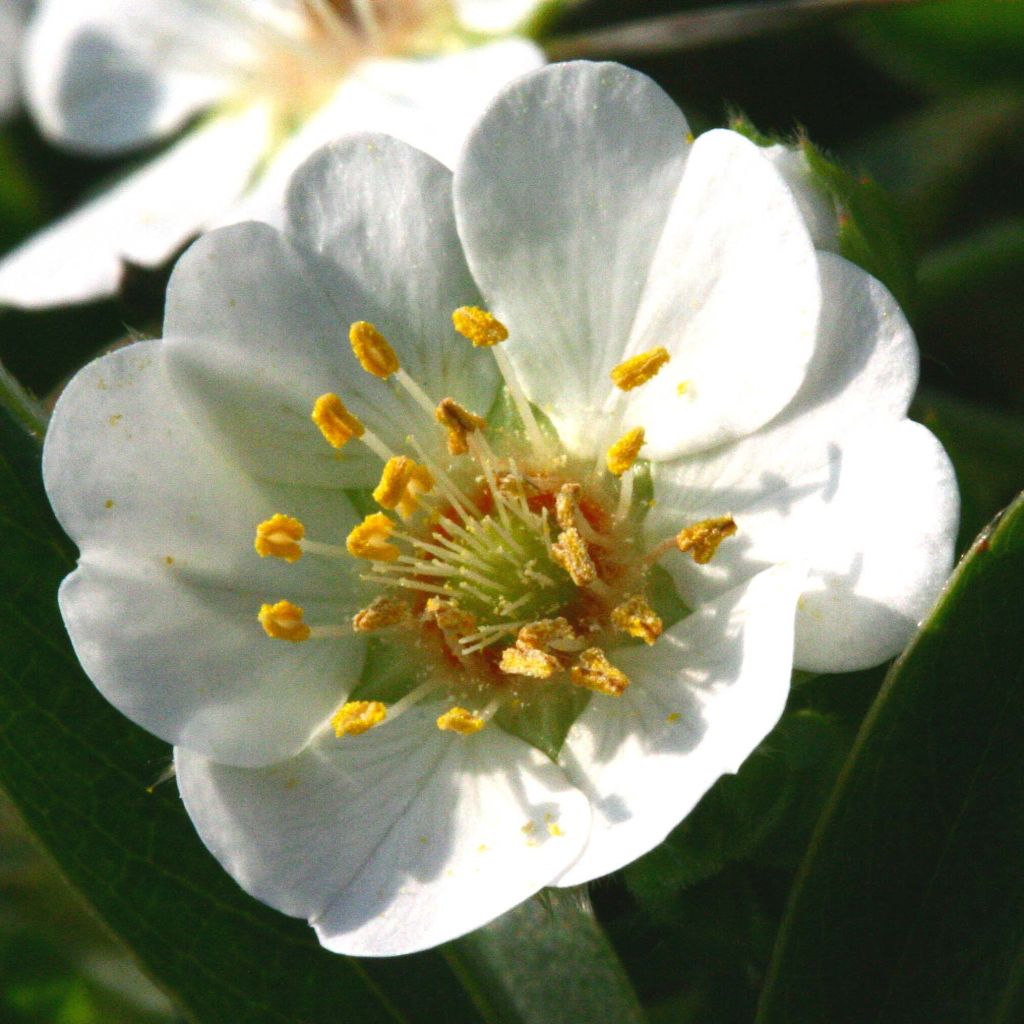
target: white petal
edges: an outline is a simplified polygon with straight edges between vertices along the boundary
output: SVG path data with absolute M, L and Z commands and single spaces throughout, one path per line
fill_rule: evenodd
M 310 920 L 326 948 L 349 955 L 378 956 L 409 953 L 447 941 L 482 925 L 550 883 L 579 852 L 586 840 L 590 817 L 586 799 L 568 783 L 560 770 L 535 750 L 493 726 L 469 738 L 440 732 L 433 723 L 439 706 L 416 708 L 364 735 L 337 739 L 329 730 L 292 761 L 256 771 L 232 769 L 206 761 L 183 749 L 176 750 L 177 777 L 185 805 L 205 844 L 247 892 L 285 913 Z
M 236 456 L 256 475 L 328 486 L 373 486 L 380 475 L 380 459 L 357 441 L 337 453 L 327 445 L 309 419 L 313 403 L 324 392 L 337 392 L 363 422 L 396 450 L 406 451 L 405 437 L 411 432 L 429 447 L 441 445 L 443 434 L 432 417 L 384 382 L 362 371 L 349 346 L 348 327 L 358 319 L 373 322 L 390 340 L 408 372 L 436 402 L 448 394 L 485 413 L 494 397 L 495 373 L 487 354 L 477 354 L 452 330 L 450 314 L 457 306 L 480 301 L 455 237 L 449 189 L 450 173 L 434 160 L 391 138 L 359 135 L 317 153 L 296 177 L 292 187 L 290 239 L 262 224 L 237 225 L 204 235 L 179 261 L 169 287 L 165 331 L 172 375 L 189 401 L 219 431 Z
M 28 308 L 87 301 L 115 293 L 120 284 L 126 261 L 151 268 L 164 262 L 244 190 L 259 159 L 269 142 L 269 125 L 264 112 L 254 108 L 235 116 L 218 118 L 195 130 L 165 152 L 97 197 L 50 226 L 0 260 L 0 303 Z
M 910 327 L 884 286 L 837 256 L 820 255 L 825 303 L 817 350 L 803 388 L 787 409 L 761 431 L 719 450 L 654 466 L 656 504 L 646 526 L 653 541 L 669 535 L 684 525 L 715 515 L 734 514 L 740 532 L 722 544 L 710 565 L 700 568 L 684 557 L 671 556 L 664 561 L 687 601 L 699 604 L 780 560 L 800 559 L 811 573 L 798 618 L 797 665 L 807 669 L 837 671 L 873 665 L 898 651 L 931 601 L 949 568 L 957 515 L 956 488 L 947 458 L 928 433 L 903 419 L 916 383 L 917 354 Z
M 285 223 L 285 198 L 290 177 L 313 152 L 347 134 L 369 131 L 395 136 L 452 167 L 468 132 L 496 91 L 512 79 L 545 63 L 542 51 L 524 40 L 508 40 L 435 58 L 366 61 L 344 79 L 331 99 L 318 111 L 274 155 L 257 186 L 222 221 L 223 225 L 253 218 L 282 228 Z
M 176 0 L 44 0 L 32 22 L 26 43 L 25 88 L 33 114 L 47 136 L 84 152 L 113 153 L 157 139 L 183 124 L 189 117 L 229 93 L 238 79 L 238 49 L 245 45 L 234 4 L 219 2 L 202 5 Z
M 799 573 L 777 566 L 704 606 L 666 632 L 652 647 L 616 650 L 611 659 L 632 679 L 629 689 L 618 699 L 595 696 L 570 731 L 560 759 L 568 775 L 590 797 L 595 822 L 589 843 L 581 858 L 556 882 L 563 886 L 581 884 L 627 864 L 662 841 L 722 774 L 735 772 L 782 715 L 788 693 L 792 664 L 794 607 L 800 587 Z
M 812 355 L 821 300 L 815 252 L 793 195 L 777 171 L 752 142 L 733 132 L 718 130 L 705 133 L 695 142 L 664 229 L 630 341 L 629 354 L 665 345 L 672 361 L 652 381 L 630 394 L 625 421 L 646 428 L 645 457 L 658 460 L 713 446 L 751 432 L 780 411 L 800 387 Z
M 252 548 L 255 525 L 277 510 L 299 516 L 312 538 L 340 543 L 357 517 L 342 493 L 303 492 L 255 484 L 222 458 L 176 405 L 160 363 L 160 342 L 147 342 L 124 348 L 87 366 L 67 387 L 54 413 L 44 449 L 43 478 L 59 520 L 83 553 L 79 569 L 66 580 L 61 591 L 62 612 L 82 665 L 104 695 L 128 716 L 155 734 L 232 763 L 257 764 L 293 754 L 351 687 L 358 673 L 363 644 L 353 639 L 319 640 L 297 645 L 266 639 L 255 617 L 261 603 L 287 597 L 303 605 L 312 623 L 342 623 L 357 607 L 354 578 L 342 564 L 307 555 L 294 566 L 258 557 Z
M 511 329 L 507 352 L 531 399 L 551 416 L 567 444 L 578 449 L 591 445 L 592 415 L 603 403 L 609 389 L 608 374 L 623 355 L 647 272 L 687 155 L 686 122 L 671 100 L 649 78 L 614 64 L 567 63 L 539 70 L 510 85 L 492 104 L 468 142 L 455 177 L 455 202 L 459 228 L 471 268 L 493 310 Z
M 825 188 L 817 181 L 810 168 L 802 148 L 778 144 L 760 149 L 761 155 L 768 159 L 782 176 L 793 193 L 813 242 L 817 249 L 839 253 L 839 221 L 835 203 Z
M 537 9 L 543 6 L 542 0 L 455 0 L 454 4 L 457 16 L 461 24 L 472 31 L 495 34 L 512 31 L 523 24 Z

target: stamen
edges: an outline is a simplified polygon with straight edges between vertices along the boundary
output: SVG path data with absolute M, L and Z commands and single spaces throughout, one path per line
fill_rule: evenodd
M 690 554 L 696 564 L 706 564 L 712 559 L 722 541 L 737 532 L 737 526 L 732 516 L 722 516 L 701 521 L 680 531 L 675 540 L 676 545 L 681 552 Z
M 614 368 L 610 375 L 614 384 L 623 391 L 630 391 L 644 384 L 654 377 L 669 360 L 669 354 L 664 347 L 660 346 L 627 359 Z
M 392 562 L 398 559 L 400 552 L 397 546 L 387 542 L 395 528 L 394 522 L 382 513 L 375 513 L 365 517 L 363 521 L 351 530 L 346 540 L 346 547 L 349 553 L 355 557 L 376 561 Z
M 609 472 L 618 477 L 631 468 L 639 454 L 641 448 L 645 442 L 645 432 L 643 427 L 637 427 L 628 431 L 607 450 L 606 463 Z
M 565 570 L 578 587 L 584 587 L 594 582 L 597 578 L 597 571 L 586 545 L 579 532 L 574 526 L 560 532 L 557 542 L 550 549 L 553 560 Z
M 423 616 L 424 620 L 433 620 L 441 631 L 458 641 L 477 632 L 477 621 L 475 616 L 459 607 L 449 600 L 432 597 L 426 603 Z
M 400 364 L 396 354 L 388 341 L 373 324 L 365 321 L 357 321 L 350 326 L 349 338 L 353 352 L 364 371 L 381 379 L 387 379 L 400 369 Z
M 447 430 L 447 443 L 449 453 L 454 456 L 465 454 L 469 450 L 468 437 L 472 432 L 486 428 L 486 420 L 469 411 L 450 398 L 444 398 L 435 409 L 435 418 Z
M 379 484 L 373 492 L 373 498 L 385 509 L 397 509 L 402 519 L 409 519 L 419 506 L 419 496 L 432 490 L 434 486 L 434 479 L 428 469 L 405 456 L 393 456 L 385 465 Z
M 578 662 L 570 669 L 570 677 L 573 684 L 610 696 L 620 697 L 630 683 L 628 677 L 609 662 L 601 649 L 595 647 L 583 651 L 579 656 Z
M 354 615 L 352 622 L 355 632 L 372 632 L 390 627 L 406 621 L 411 615 L 411 608 L 406 602 L 400 599 L 382 596 L 377 598 L 366 608 L 361 610 Z
M 263 604 L 258 614 L 258 620 L 269 638 L 300 642 L 309 639 L 311 632 L 310 627 L 304 623 L 302 608 L 285 599 L 274 604 Z
M 301 558 L 302 552 L 301 542 L 305 534 L 305 528 L 297 518 L 281 514 L 276 514 L 258 525 L 254 545 L 256 552 L 262 557 L 268 556 L 281 558 L 289 563 L 293 563 Z
M 580 649 L 583 645 L 570 623 L 563 617 L 543 619 L 528 624 L 519 630 L 516 643 L 518 647 L 542 650 L 554 649 L 568 651 Z
M 331 446 L 339 450 L 353 438 L 361 438 L 365 433 L 365 428 L 358 418 L 351 414 L 339 397 L 331 392 L 318 397 L 314 405 L 311 418 Z
M 443 731 L 451 731 L 464 736 L 472 735 L 482 730 L 486 726 L 486 721 L 483 717 L 476 715 L 462 707 L 456 706 L 438 717 L 436 721 L 437 728 Z
M 329 720 L 338 738 L 349 735 L 360 735 L 381 724 L 387 717 L 386 705 L 378 701 L 357 701 L 344 704 Z
M 503 649 L 499 668 L 503 673 L 542 679 L 547 679 L 563 668 L 557 657 L 537 648 L 513 646 Z
M 633 594 L 611 612 L 612 623 L 615 627 L 633 637 L 642 639 L 648 645 L 653 644 L 663 631 L 663 622 L 641 594 Z
M 555 508 L 556 521 L 563 530 L 571 529 L 576 527 L 576 511 L 581 490 L 579 483 L 572 482 L 563 484 L 556 497 Z
M 452 320 L 456 331 L 464 337 L 471 341 L 474 347 L 491 347 L 507 340 L 509 333 L 504 324 L 487 311 L 477 307 L 465 306 L 457 309 L 452 313 Z

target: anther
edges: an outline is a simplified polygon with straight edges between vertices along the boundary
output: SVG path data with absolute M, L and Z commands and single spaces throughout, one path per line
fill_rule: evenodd
M 452 319 L 455 330 L 464 337 L 471 341 L 474 347 L 491 347 L 507 340 L 509 333 L 505 325 L 487 311 L 477 307 L 465 306 L 457 309 L 452 313 Z
M 566 571 L 574 583 L 579 587 L 584 587 L 594 582 L 597 578 L 596 566 L 591 558 L 586 544 L 575 526 L 562 531 L 550 549 L 553 560 Z
M 464 736 L 475 734 L 484 728 L 486 721 L 483 717 L 476 715 L 462 707 L 456 706 L 438 717 L 436 721 L 437 728 L 443 731 L 451 731 Z
M 669 360 L 669 354 L 664 347 L 659 346 L 648 351 L 629 358 L 618 365 L 612 370 L 610 375 L 614 384 L 623 391 L 629 391 L 644 384 L 654 377 Z
M 368 607 L 357 612 L 353 617 L 352 624 L 355 632 L 372 632 L 390 627 L 406 621 L 411 616 L 411 608 L 406 602 L 400 599 L 382 596 L 375 599 Z
M 365 517 L 363 521 L 351 530 L 346 539 L 346 548 L 352 556 L 373 561 L 396 561 L 400 555 L 398 547 L 388 541 L 395 528 L 395 523 L 382 513 L 375 513 Z
M 612 611 L 611 620 L 615 627 L 633 637 L 641 639 L 648 645 L 653 644 L 664 630 L 662 621 L 642 595 L 634 593 Z
M 399 361 L 391 345 L 373 324 L 363 321 L 359 321 L 352 324 L 349 331 L 349 338 L 353 352 L 364 371 L 382 379 L 387 379 L 400 369 Z
M 556 497 L 555 504 L 555 511 L 556 521 L 562 529 L 570 529 L 576 526 L 575 514 L 578 507 L 581 487 L 578 483 L 570 482 L 562 485 Z
M 532 647 L 522 647 L 517 645 L 503 649 L 499 667 L 503 673 L 542 679 L 547 679 L 562 669 L 562 665 L 556 657 L 542 650 Z
M 583 651 L 579 656 L 578 662 L 570 669 L 570 677 L 573 684 L 610 696 L 620 697 L 630 683 L 627 676 L 609 662 L 601 649 L 595 647 Z
M 447 431 L 448 452 L 454 456 L 464 454 L 469 450 L 468 438 L 471 433 L 485 428 L 487 424 L 483 418 L 465 409 L 451 398 L 445 398 L 438 405 L 435 411 L 435 418 Z
M 683 529 L 675 538 L 676 545 L 681 552 L 690 554 L 694 561 L 699 564 L 706 564 L 712 559 L 722 541 L 737 532 L 737 526 L 732 516 L 723 516 L 704 520 Z
M 639 454 L 641 448 L 645 442 L 645 433 L 643 427 L 637 427 L 628 431 L 609 447 L 606 456 L 606 464 L 609 472 L 618 477 L 631 468 Z
M 327 393 L 319 397 L 315 402 L 311 416 L 312 420 L 320 430 L 326 440 L 335 448 L 340 449 L 351 439 L 362 437 L 365 432 L 365 428 L 358 418 L 351 414 L 337 395 L 332 393 Z
M 309 626 L 303 621 L 303 609 L 289 601 L 283 600 L 273 604 L 263 604 L 258 614 L 258 620 L 269 638 L 300 642 L 309 639 L 311 631 Z
M 302 555 L 301 542 L 305 534 L 304 526 L 297 518 L 281 514 L 276 514 L 257 526 L 254 548 L 261 557 L 278 557 L 290 563 L 297 561 Z
M 426 467 L 405 456 L 393 456 L 385 465 L 379 484 L 373 492 L 373 498 L 385 509 L 397 509 L 402 519 L 408 519 L 419 506 L 419 495 L 432 491 L 434 484 L 433 476 Z
M 357 701 L 344 704 L 329 720 L 338 738 L 348 735 L 359 735 L 368 731 L 385 721 L 387 714 L 386 706 L 378 701 Z
M 552 649 L 569 651 L 578 649 L 583 646 L 571 624 L 563 617 L 538 620 L 527 624 L 519 630 L 516 642 L 517 647 L 544 650 Z
M 477 631 L 477 620 L 472 614 L 460 608 L 451 601 L 437 597 L 430 597 L 425 605 L 423 618 L 427 621 L 434 621 L 442 632 L 456 641 L 472 635 Z

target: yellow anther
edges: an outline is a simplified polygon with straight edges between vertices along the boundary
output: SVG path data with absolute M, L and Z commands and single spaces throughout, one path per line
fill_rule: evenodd
M 399 361 L 391 345 L 373 324 L 363 321 L 359 321 L 352 324 L 349 331 L 349 338 L 353 352 L 365 371 L 381 379 L 386 379 L 399 370 L 400 366 Z
M 527 676 L 532 678 L 547 679 L 563 668 L 557 657 L 536 648 L 515 646 L 503 649 L 499 669 L 506 674 Z
M 385 465 L 379 484 L 373 492 L 373 497 L 384 509 L 397 509 L 403 519 L 409 518 L 419 506 L 419 496 L 432 490 L 435 481 L 426 467 L 405 456 L 393 456 Z
M 578 483 L 572 482 L 563 484 L 556 497 L 555 508 L 556 521 L 562 529 L 570 529 L 575 527 L 575 514 L 578 507 L 581 487 Z
M 548 619 L 541 619 L 523 626 L 518 632 L 516 644 L 519 648 L 532 648 L 545 651 L 551 648 L 569 650 L 578 649 L 579 640 L 575 631 L 569 622 L 563 617 Z
M 375 513 L 365 517 L 363 521 L 351 530 L 346 540 L 347 551 L 355 557 L 378 561 L 396 561 L 400 554 L 399 548 L 387 541 L 395 528 L 395 523 L 382 513 Z
M 621 363 L 612 370 L 610 376 L 615 385 L 624 391 L 629 391 L 644 384 L 656 375 L 669 360 L 669 354 L 664 347 L 659 346 L 648 351 L 632 357 Z
M 506 340 L 509 334 L 507 328 L 489 312 L 477 307 L 465 306 L 453 311 L 452 318 L 454 327 L 457 332 L 472 342 L 474 347 L 491 347 Z
M 306 533 L 303 524 L 293 517 L 281 514 L 275 514 L 269 519 L 261 523 L 257 527 L 254 549 L 262 557 L 271 556 L 281 558 L 290 563 L 297 561 L 302 555 L 301 541 Z
M 676 537 L 676 545 L 681 552 L 689 553 L 697 564 L 706 564 L 711 560 L 721 542 L 737 532 L 737 525 L 731 516 L 722 516 L 701 521 L 682 530 Z
M 268 637 L 295 642 L 308 640 L 311 631 L 309 626 L 304 623 L 302 608 L 285 599 L 274 604 L 263 604 L 258 614 L 258 619 Z
M 662 621 L 642 595 L 634 594 L 612 611 L 611 618 L 615 627 L 633 637 L 641 639 L 648 645 L 653 644 L 664 630 Z
M 596 566 L 591 558 L 586 544 L 576 528 L 570 527 L 559 534 L 557 541 L 551 548 L 551 555 L 554 561 L 566 571 L 577 586 L 584 587 L 597 580 Z
M 609 448 L 606 455 L 606 462 L 609 472 L 616 476 L 620 476 L 632 467 L 645 441 L 645 433 L 643 427 L 637 427 L 628 431 Z
M 450 731 L 466 736 L 474 734 L 482 730 L 486 723 L 484 718 L 476 715 L 464 708 L 456 706 L 438 717 L 436 721 L 437 728 L 443 731 Z
M 475 431 L 484 429 L 487 425 L 484 419 L 469 411 L 450 398 L 444 398 L 435 409 L 435 418 L 446 428 L 448 449 L 451 455 L 460 455 L 468 452 L 468 436 Z
M 401 599 L 381 596 L 377 598 L 366 608 L 356 613 L 352 619 L 354 632 L 372 632 L 399 624 L 407 619 L 411 614 L 411 607 Z
M 424 620 L 433 620 L 442 631 L 455 639 L 469 636 L 477 631 L 478 625 L 475 616 L 459 607 L 451 601 L 438 597 L 432 597 L 427 600 L 424 610 Z
M 358 418 L 351 414 L 337 395 L 328 392 L 317 399 L 312 412 L 312 419 L 330 445 L 339 449 L 352 439 L 361 437 L 365 432 L 365 428 Z
M 360 735 L 382 723 L 387 717 L 386 705 L 378 701 L 357 701 L 344 704 L 329 720 L 338 738 L 348 735 Z
M 570 672 L 571 681 L 576 685 L 610 696 L 620 697 L 630 683 L 628 677 L 608 661 L 603 651 L 598 648 L 589 648 L 580 654 L 577 664 L 573 666 Z

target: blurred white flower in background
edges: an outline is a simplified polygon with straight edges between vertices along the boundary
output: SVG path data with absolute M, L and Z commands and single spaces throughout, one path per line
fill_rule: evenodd
M 0 0 L 0 121 L 7 119 L 17 111 L 21 104 L 21 86 L 19 64 L 19 56 L 22 39 L 30 8 L 30 0 Z
M 821 672 L 871 666 L 898 652 L 937 593 L 950 566 L 958 503 L 951 465 L 934 436 L 905 417 L 918 374 L 915 340 L 895 301 L 877 280 L 814 242 L 830 239 L 827 208 L 800 171 L 732 131 L 710 131 L 694 141 L 678 108 L 646 77 L 618 66 L 575 63 L 538 70 L 504 89 L 472 132 L 453 173 L 400 140 L 354 135 L 313 155 L 292 181 L 283 233 L 262 224 L 240 224 L 207 234 L 178 263 L 170 284 L 163 340 L 128 346 L 84 368 L 63 393 L 46 439 L 43 476 L 57 515 L 82 552 L 78 569 L 62 584 L 60 604 L 80 661 L 101 692 L 131 718 L 172 743 L 183 801 L 207 846 L 247 891 L 283 912 L 310 920 L 326 948 L 356 955 L 398 955 L 442 942 L 479 926 L 546 885 L 577 885 L 619 868 L 658 844 L 723 773 L 736 771 L 783 713 L 793 667 Z
M 499 86 L 544 62 L 536 46 L 512 35 L 539 4 L 539 0 L 41 0 L 28 32 L 23 56 L 26 102 L 44 135 L 57 144 L 83 154 L 117 156 L 186 132 L 118 183 L 0 260 L 0 303 L 30 308 L 81 302 L 115 293 L 126 263 L 157 267 L 203 228 L 251 218 L 277 223 L 288 176 L 314 149 L 351 130 L 378 130 L 400 137 L 451 165 L 467 130 Z M 8 2 L 0 14 L 9 19 L 17 9 Z

